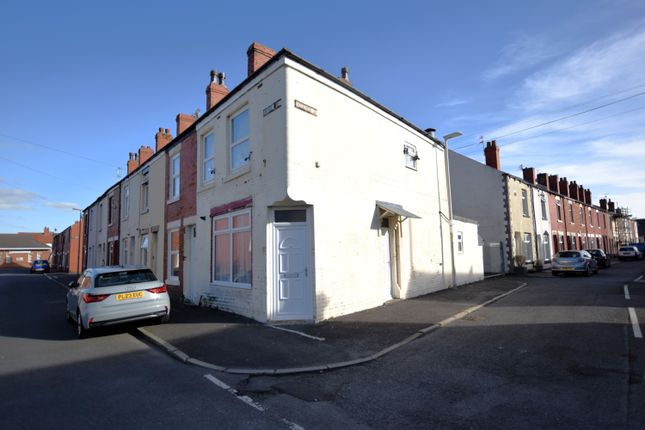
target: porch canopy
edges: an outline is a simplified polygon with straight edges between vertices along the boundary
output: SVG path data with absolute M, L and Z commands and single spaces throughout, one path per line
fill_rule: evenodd
M 381 210 L 380 218 L 393 217 L 401 217 L 403 221 L 408 218 L 415 218 L 419 219 L 422 217 L 415 215 L 415 214 L 404 209 L 401 205 L 387 202 L 383 201 L 376 201 L 376 206 Z

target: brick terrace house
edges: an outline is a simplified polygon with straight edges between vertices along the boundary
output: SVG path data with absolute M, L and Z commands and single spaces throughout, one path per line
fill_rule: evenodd
M 79 258 L 79 249 L 82 253 L 83 247 L 82 243 L 84 235 L 83 221 L 77 221 L 71 226 L 67 228 L 62 232 L 54 235 L 53 239 L 51 260 L 50 265 L 52 271 L 68 272 L 73 273 L 79 273 L 79 267 L 82 267 L 82 262 Z
M 44 259 L 49 260 L 52 248 L 52 235 L 47 227 L 42 233 L 23 232 L 12 234 L 0 234 L 0 268 L 19 267 L 29 268 L 35 259 Z

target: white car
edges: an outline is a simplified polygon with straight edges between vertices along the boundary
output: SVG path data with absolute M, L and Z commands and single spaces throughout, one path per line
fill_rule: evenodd
M 632 259 L 637 260 L 643 258 L 641 253 L 636 246 L 621 246 L 619 249 L 619 261 L 623 261 L 627 259 Z
M 156 319 L 161 323 L 169 321 L 170 311 L 170 301 L 166 285 L 157 279 L 150 269 L 139 267 L 115 267 L 94 268 L 86 269 L 76 282 L 70 282 L 66 303 L 66 316 L 68 320 L 76 322 L 78 337 L 82 338 L 87 336 L 90 329 L 97 327 L 148 319 Z

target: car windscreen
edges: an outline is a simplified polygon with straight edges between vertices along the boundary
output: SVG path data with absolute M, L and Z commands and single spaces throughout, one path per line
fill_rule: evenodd
M 141 270 L 118 271 L 100 274 L 96 276 L 95 287 L 107 287 L 135 283 L 155 281 L 157 280 L 155 276 L 150 269 L 139 269 Z
M 564 251 L 566 252 L 560 252 L 558 255 L 558 257 L 563 258 L 575 258 L 580 257 L 580 253 L 578 252 Z
M 634 248 L 632 247 L 622 247 L 621 246 L 620 251 L 628 251 L 633 252 L 634 250 Z

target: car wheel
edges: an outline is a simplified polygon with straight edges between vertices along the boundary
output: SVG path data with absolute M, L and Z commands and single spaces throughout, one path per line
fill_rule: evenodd
M 82 319 L 81 315 L 80 310 L 77 310 L 77 315 L 76 319 L 77 327 L 77 335 L 79 339 L 83 339 L 87 337 L 88 333 L 87 329 L 84 328 L 82 323 Z
M 590 277 L 592 273 L 591 269 L 589 265 L 586 266 L 585 275 L 586 277 Z
M 169 313 L 165 315 L 161 317 L 160 316 L 159 322 L 160 324 L 164 324 L 169 322 L 170 318 L 170 317 Z

